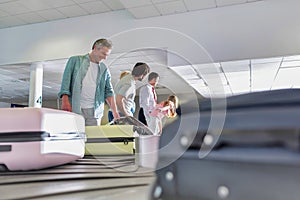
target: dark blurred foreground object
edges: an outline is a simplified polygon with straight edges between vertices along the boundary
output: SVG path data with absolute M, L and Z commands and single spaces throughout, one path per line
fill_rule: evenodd
M 181 106 L 182 114 L 176 121 L 164 128 L 160 141 L 159 159 L 156 172 L 157 180 L 150 193 L 150 199 L 194 199 L 217 200 L 221 199 L 240 200 L 264 200 L 268 199 L 277 200 L 287 199 L 292 200 L 298 200 L 300 195 L 300 144 L 299 140 L 300 120 L 300 89 L 287 89 L 253 93 L 229 97 L 225 99 L 216 99 L 193 103 L 189 102 Z

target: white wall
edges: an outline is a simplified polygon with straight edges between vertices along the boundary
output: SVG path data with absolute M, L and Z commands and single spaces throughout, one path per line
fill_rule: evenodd
M 114 43 L 114 52 L 122 52 L 137 48 L 154 47 L 168 47 L 168 49 L 186 57 L 192 63 L 207 62 L 206 50 L 214 61 L 221 61 L 236 60 L 248 58 L 258 58 L 300 54 L 300 14 L 299 10 L 300 0 L 266 0 L 261 2 L 204 10 L 168 16 L 150 18 L 137 20 L 124 10 L 115 12 L 81 17 L 10 28 L 0 29 L 0 64 L 7 64 L 65 58 L 75 54 L 79 54 L 88 52 L 93 41 L 101 37 L 111 37 Z M 193 38 L 197 43 L 203 46 L 204 50 L 200 48 L 186 36 Z M 148 28 L 145 27 L 160 27 L 164 30 Z M 136 28 L 140 29 L 133 31 L 128 31 Z M 178 35 L 175 31 L 182 33 Z

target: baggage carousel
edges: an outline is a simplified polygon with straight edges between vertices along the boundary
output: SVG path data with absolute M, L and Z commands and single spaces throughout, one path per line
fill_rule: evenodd
M 62 199 L 66 200 L 71 199 L 73 200 L 78 199 L 124 199 L 139 200 L 148 199 L 150 186 L 155 179 L 155 175 L 153 169 L 140 167 L 136 163 L 135 156 L 89 156 L 67 164 L 42 170 L 24 171 L 0 171 L 0 199 L 48 199 Z

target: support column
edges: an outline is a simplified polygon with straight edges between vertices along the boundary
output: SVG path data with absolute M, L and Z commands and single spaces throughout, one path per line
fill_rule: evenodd
M 31 66 L 30 79 L 29 98 L 29 107 L 34 107 L 41 108 L 42 106 L 42 95 L 43 77 L 43 63 L 41 62 L 36 62 L 38 63 L 33 63 Z

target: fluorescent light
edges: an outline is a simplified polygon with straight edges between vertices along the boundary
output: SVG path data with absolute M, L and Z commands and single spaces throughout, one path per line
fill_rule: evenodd
M 279 89 L 286 88 L 290 88 L 294 85 L 300 85 L 300 78 L 299 80 L 300 68 L 298 67 L 294 67 L 296 68 L 282 68 L 280 69 L 278 74 L 272 86 L 272 89 Z
M 279 67 L 300 67 L 300 60 L 296 61 L 287 61 L 283 62 L 281 66 Z
M 279 68 L 279 63 L 265 63 L 263 64 L 258 64 L 252 65 L 252 71 L 251 90 L 252 92 L 257 91 L 270 90 L 272 84 L 274 80 L 276 74 Z

